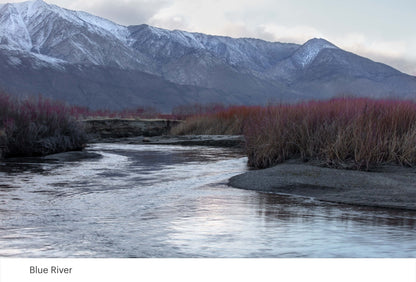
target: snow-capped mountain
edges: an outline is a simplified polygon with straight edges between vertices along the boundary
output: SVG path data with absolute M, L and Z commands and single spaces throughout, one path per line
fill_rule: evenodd
M 320 52 L 326 49 L 337 49 L 337 47 L 331 43 L 323 39 L 317 39 L 315 38 L 308 41 L 294 52 L 292 56 L 293 62 L 297 65 L 303 68 L 304 68 L 314 61 L 317 56 L 318 56 Z
M 38 0 L 0 5 L 0 87 L 7 91 L 22 94 L 39 93 L 92 107 L 122 108 L 140 105 L 157 107 L 166 111 L 176 105 L 198 102 L 220 102 L 238 104 L 257 104 L 272 101 L 289 101 L 325 98 L 343 93 L 360 95 L 414 97 L 416 85 L 415 78 L 383 65 L 344 51 L 324 39 L 312 39 L 302 45 L 286 43 L 270 42 L 249 38 L 234 38 L 175 30 L 171 31 L 146 25 L 123 26 L 102 18 L 80 11 L 72 11 Z
M 127 28 L 101 18 L 93 16 L 87 13 L 67 10 L 54 5 L 50 5 L 40 0 L 4 5 L 0 8 L 0 46 L 5 46 L 14 50 L 19 50 L 42 55 L 72 63 L 116 66 L 124 68 L 142 66 L 148 63 L 145 57 L 135 53 L 132 49 L 127 47 L 127 40 L 128 32 Z M 49 60 L 44 56 L 43 59 Z

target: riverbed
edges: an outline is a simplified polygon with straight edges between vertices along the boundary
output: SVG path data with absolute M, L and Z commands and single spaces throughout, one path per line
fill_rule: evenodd
M 0 163 L 0 257 L 94 257 L 124 257 L 286 257 L 416 257 L 416 212 L 335 204 L 318 201 L 312 198 L 283 195 L 236 189 L 227 186 L 228 179 L 249 170 L 246 166 L 247 159 L 237 149 L 159 145 L 112 144 L 92 144 L 86 151 L 98 157 L 65 160 L 59 159 L 16 159 Z

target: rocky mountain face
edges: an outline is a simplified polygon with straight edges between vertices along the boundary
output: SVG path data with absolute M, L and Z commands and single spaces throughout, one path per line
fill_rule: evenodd
M 322 39 L 312 39 L 302 45 L 271 42 L 248 38 L 237 39 L 175 30 L 171 31 L 145 25 L 130 26 L 126 27 L 84 12 L 67 10 L 40 0 L 0 5 L 0 89 L 18 95 L 41 94 L 92 108 L 122 109 L 128 107 L 151 106 L 163 111 L 169 111 L 177 105 L 220 102 L 226 104 L 262 104 L 270 102 L 290 102 L 308 99 L 324 99 L 342 94 L 349 94 L 382 97 L 416 98 L 416 78 L 402 73 L 390 67 L 345 51 Z

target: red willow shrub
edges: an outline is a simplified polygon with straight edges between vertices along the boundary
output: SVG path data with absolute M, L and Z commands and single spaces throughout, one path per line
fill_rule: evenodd
M 272 166 L 292 158 L 300 158 L 304 160 L 318 160 L 329 166 L 335 167 L 367 170 L 374 166 L 386 163 L 397 163 L 402 165 L 411 166 L 416 164 L 416 104 L 410 101 L 378 100 L 363 98 L 338 98 L 327 101 L 315 101 L 289 105 L 272 105 L 265 107 L 232 107 L 216 113 L 199 115 L 190 118 L 183 124 L 174 129 L 172 133 L 181 134 L 245 134 L 249 166 L 256 168 L 264 168 Z
M 79 123 L 72 117 L 70 108 L 61 103 L 53 101 L 40 97 L 21 100 L 11 97 L 8 94 L 0 93 L 0 126 L 2 133 L 2 141 L 4 148 L 3 152 L 6 157 L 23 156 L 38 156 L 65 151 L 82 149 L 86 141 L 86 136 Z
M 361 98 L 342 98 L 319 102 L 311 102 L 293 105 L 272 106 L 259 111 L 251 117 L 245 129 L 245 134 L 250 166 L 258 168 L 268 167 L 282 162 L 291 158 L 299 157 L 305 160 L 316 159 L 323 161 L 329 166 L 354 168 L 367 170 L 383 163 L 396 163 L 410 166 L 416 164 L 416 104 L 408 101 L 376 100 Z

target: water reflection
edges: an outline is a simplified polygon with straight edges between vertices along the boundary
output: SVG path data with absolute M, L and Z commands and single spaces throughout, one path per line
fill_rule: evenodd
M 299 220 L 306 221 L 316 219 L 318 213 L 326 218 L 327 221 L 335 220 L 336 221 L 346 222 L 353 221 L 368 225 L 378 226 L 382 225 L 404 227 L 412 229 L 416 228 L 416 212 L 403 210 L 379 208 L 360 206 L 355 206 L 331 203 L 319 201 L 302 197 L 279 195 L 268 193 L 260 193 L 262 196 L 257 197 L 259 206 L 258 215 L 265 218 L 265 220 L 272 220 L 276 219 L 283 220 Z
M 227 179 L 246 170 L 246 160 L 239 152 L 226 149 L 198 147 L 125 145 L 121 144 L 98 144 L 87 149 L 104 157 L 97 159 L 87 159 L 68 162 L 45 160 L 28 162 L 16 161 L 0 166 L 0 256 L 35 257 L 416 257 L 416 241 L 414 236 L 416 217 L 415 212 L 357 207 L 320 202 L 312 199 L 269 194 L 236 189 L 226 186 Z

